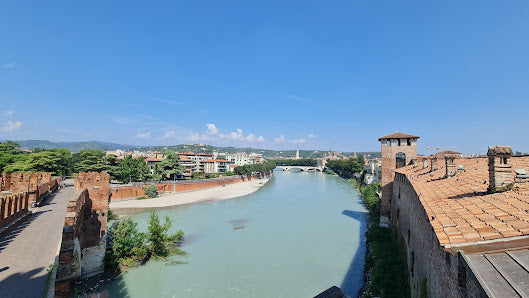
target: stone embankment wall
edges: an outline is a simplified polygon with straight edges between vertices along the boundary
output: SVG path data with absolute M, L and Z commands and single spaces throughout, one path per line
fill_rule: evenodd
M 59 265 L 56 276 L 55 297 L 69 297 L 72 282 L 87 277 L 103 272 L 104 266 L 103 260 L 106 247 L 107 214 L 108 210 L 110 176 L 106 173 L 88 172 L 90 173 L 80 173 L 74 182 L 76 192 L 68 204 L 63 230 L 61 246 L 59 257 Z
M 0 179 L 0 229 L 17 219 L 29 213 L 29 208 L 33 202 L 39 202 L 45 197 L 50 194 L 58 188 L 60 183 L 60 178 L 56 177 L 51 177 L 51 173 L 17 173 L 9 174 L 3 173 Z
M 155 184 L 159 193 L 172 192 L 181 192 L 197 190 L 215 187 L 247 181 L 254 179 L 265 178 L 270 176 L 272 172 L 267 173 L 257 173 L 250 176 L 232 176 L 224 178 L 217 178 L 200 180 L 196 180 L 183 182 L 179 181 L 174 184 L 170 182 L 165 183 Z M 139 186 L 124 186 L 111 188 L 111 200 L 115 200 L 132 199 L 145 196 L 145 192 L 144 189 L 149 185 L 143 185 Z

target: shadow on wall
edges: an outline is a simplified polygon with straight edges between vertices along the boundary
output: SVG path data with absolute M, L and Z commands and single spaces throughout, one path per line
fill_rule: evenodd
M 344 210 L 342 214 L 360 222 L 361 226 L 360 227 L 359 240 L 358 238 L 359 246 L 354 257 L 351 262 L 342 282 L 340 287 L 346 295 L 353 297 L 357 297 L 360 290 L 361 290 L 363 284 L 363 280 L 361 286 L 356 285 L 355 281 L 358 277 L 359 271 L 363 275 L 364 266 L 366 249 L 366 238 L 368 214 L 369 213 L 349 210 Z

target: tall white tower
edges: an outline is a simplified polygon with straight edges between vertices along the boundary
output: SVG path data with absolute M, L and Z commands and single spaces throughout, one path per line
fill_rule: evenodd
M 296 152 L 296 156 L 295 159 L 300 159 L 299 152 L 299 148 Z

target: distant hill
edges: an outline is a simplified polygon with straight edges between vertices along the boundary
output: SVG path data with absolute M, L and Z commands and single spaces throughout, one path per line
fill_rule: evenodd
M 65 148 L 73 152 L 78 152 L 82 150 L 114 150 L 119 149 L 127 151 L 137 150 L 146 151 L 158 151 L 160 152 L 173 151 L 177 152 L 210 153 L 214 151 L 232 153 L 242 152 L 263 154 L 264 157 L 271 158 L 293 158 L 296 154 L 296 150 L 285 150 L 279 151 L 267 149 L 249 148 L 223 147 L 219 147 L 203 144 L 185 144 L 166 146 L 147 146 L 143 147 L 96 141 L 78 142 L 55 142 L 44 140 L 18 140 L 17 142 L 24 148 L 32 150 L 37 147 L 43 149 Z M 320 158 L 326 155 L 328 151 L 314 150 L 300 150 L 300 158 Z M 367 154 L 368 158 L 373 158 L 382 156 L 380 152 L 357 152 L 357 155 L 363 154 Z M 355 154 L 352 152 L 343 152 L 344 156 L 351 157 Z
M 17 142 L 21 147 L 33 150 L 33 149 L 37 147 L 43 149 L 65 148 L 73 152 L 78 152 L 82 150 L 114 150 L 118 149 L 127 150 L 131 150 L 139 147 L 130 145 L 126 145 L 111 143 L 95 141 L 79 142 L 55 142 L 44 140 L 18 140 L 14 142 Z

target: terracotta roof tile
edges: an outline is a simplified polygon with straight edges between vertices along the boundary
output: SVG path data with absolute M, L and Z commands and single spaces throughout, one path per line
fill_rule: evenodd
M 398 132 L 397 132 L 395 133 L 381 137 L 378 140 L 380 141 L 384 139 L 393 139 L 410 138 L 415 138 L 417 139 L 421 137 L 417 136 L 402 133 Z
M 518 181 L 512 190 L 507 192 L 492 194 L 486 193 L 489 185 L 488 157 L 466 158 L 459 157 L 455 159 L 456 165 L 463 165 L 464 170 L 458 169 L 455 177 L 445 178 L 444 161 L 443 159 L 437 161 L 439 167 L 438 171 L 430 172 L 430 164 L 427 169 L 422 169 L 422 164 L 418 164 L 417 169 L 412 165 L 400 168 L 394 171 L 406 175 L 415 190 L 441 245 L 457 244 L 525 235 L 529 235 L 529 182 Z M 511 160 L 513 171 L 517 168 L 524 168 L 529 170 L 529 156 L 513 156 Z

